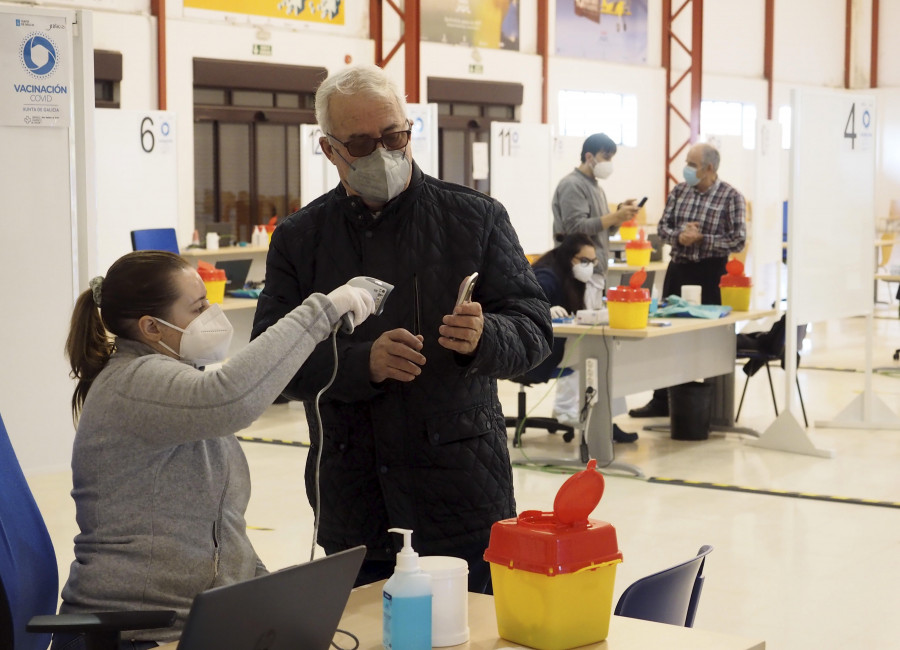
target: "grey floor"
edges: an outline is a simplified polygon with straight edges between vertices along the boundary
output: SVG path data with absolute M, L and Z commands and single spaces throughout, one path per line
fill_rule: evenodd
M 703 442 L 674 441 L 666 434 L 640 430 L 641 425 L 665 420 L 633 420 L 624 415 L 616 420 L 624 429 L 641 433 L 637 443 L 615 445 L 617 459 L 639 466 L 647 476 L 894 503 L 893 507 L 679 486 L 619 475 L 607 475 L 605 496 L 591 517 L 614 524 L 624 558 L 616 577 L 615 598 L 635 579 L 692 556 L 703 543 L 716 546 L 706 563 L 707 579 L 695 627 L 766 640 L 768 649 L 781 650 L 866 649 L 900 648 L 900 470 L 900 431 L 812 427 L 809 434 L 817 446 L 834 449 L 835 458 L 823 459 L 751 447 L 747 435 L 715 434 Z M 253 494 L 247 515 L 251 538 L 271 570 L 309 559 L 313 515 L 303 492 L 302 474 L 307 452 L 305 448 L 244 442 L 252 473 Z M 811 421 L 829 421 L 864 389 L 865 319 L 850 319 L 813 326 L 803 349 L 799 377 Z M 56 546 L 62 581 L 67 573 L 75 527 L 68 472 L 29 477 Z M 888 369 L 872 376 L 873 393 L 900 414 L 900 364 L 891 360 L 895 347 L 900 347 L 900 326 L 896 304 L 879 306 L 874 321 L 874 366 Z M 556 491 L 567 476 L 554 471 L 518 468 L 514 470 L 518 509 L 551 509 Z M 309 440 L 303 410 L 283 405 L 272 407 L 245 435 L 282 440 Z M 775 417 L 764 372 L 751 380 L 740 424 L 764 431 Z M 576 449 L 557 435 L 528 431 L 522 449 L 513 450 L 512 457 L 576 457 Z M 548 414 L 553 400 L 552 385 L 531 388 L 528 399 L 537 414 Z M 499 394 L 508 414 L 515 412 L 517 385 L 502 381 Z M 772 370 L 780 409 L 785 396 L 782 370 Z M 629 407 L 643 404 L 650 394 L 629 396 Z

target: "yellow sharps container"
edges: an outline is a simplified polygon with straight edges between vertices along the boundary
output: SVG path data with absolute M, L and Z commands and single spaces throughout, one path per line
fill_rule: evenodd
M 611 613 L 616 566 L 622 560 L 614 527 L 609 523 L 587 518 L 602 498 L 604 480 L 592 458 L 585 470 L 570 477 L 561 487 L 555 499 L 553 512 L 525 511 L 516 518 L 499 521 L 492 526 L 489 546 L 484 557 L 490 564 L 499 635 L 504 639 L 540 650 L 564 650 L 602 641 L 607 637 Z

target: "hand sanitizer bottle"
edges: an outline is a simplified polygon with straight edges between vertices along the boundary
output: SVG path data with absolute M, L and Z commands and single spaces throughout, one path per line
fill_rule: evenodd
M 419 570 L 418 555 L 411 546 L 412 530 L 396 528 L 390 528 L 389 532 L 401 533 L 405 539 L 402 550 L 397 554 L 395 572 L 385 584 L 383 590 L 383 645 L 386 650 L 431 650 L 432 614 L 432 588 L 430 575 Z

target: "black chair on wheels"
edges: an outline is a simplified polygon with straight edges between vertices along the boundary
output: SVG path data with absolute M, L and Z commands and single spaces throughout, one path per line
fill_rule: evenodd
M 739 419 L 749 380 L 760 368 L 765 367 L 767 374 L 776 418 L 778 414 L 777 403 L 769 363 L 777 360 L 784 369 L 786 316 L 783 315 L 772 327 L 768 332 L 757 332 L 749 335 L 739 334 L 737 338 L 737 359 L 748 359 L 743 368 L 746 377 L 735 420 Z M 805 426 L 809 426 L 798 378 L 795 373 L 795 379 Z M 806 332 L 806 326 L 801 324 L 798 328 L 797 346 L 799 350 Z M 799 368 L 800 355 L 797 353 L 797 368 Z
M 549 417 L 527 416 L 526 395 L 525 389 L 536 383 L 542 383 L 530 379 L 526 376 L 520 376 L 510 380 L 520 384 L 520 389 L 518 393 L 518 400 L 517 415 L 513 417 L 505 417 L 506 428 L 516 427 L 513 442 L 513 447 L 521 447 L 521 436 L 527 428 L 545 429 L 550 433 L 563 432 L 563 441 L 568 442 L 574 439 L 574 427 L 564 424 L 555 418 Z
M 568 442 L 574 439 L 574 427 L 563 423 L 555 418 L 547 417 L 527 416 L 526 393 L 525 389 L 535 384 L 544 383 L 560 375 L 560 370 L 557 366 L 563 359 L 565 344 L 565 339 L 554 339 L 554 346 L 548 358 L 522 376 L 511 378 L 511 380 L 521 385 L 518 394 L 517 414 L 513 417 L 505 416 L 505 423 L 507 428 L 515 428 L 513 443 L 514 448 L 521 446 L 521 436 L 527 428 L 545 429 L 550 433 L 563 432 L 563 441 Z

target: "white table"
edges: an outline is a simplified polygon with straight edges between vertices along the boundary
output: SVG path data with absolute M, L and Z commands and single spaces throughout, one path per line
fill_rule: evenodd
M 751 640 L 734 636 L 616 616 L 612 616 L 607 641 L 582 647 L 612 650 L 765 650 L 765 641 Z M 382 593 L 383 581 L 357 589 L 352 592 L 339 627 L 355 634 L 360 640 L 359 650 L 382 650 Z M 493 596 L 468 593 L 470 638 L 468 642 L 452 647 L 462 650 L 494 650 L 504 648 L 521 648 L 521 646 L 498 637 Z
M 713 414 L 714 424 L 729 427 L 734 425 L 734 375 L 736 355 L 735 326 L 738 321 L 753 320 L 774 314 L 771 309 L 733 313 L 718 319 L 671 318 L 669 327 L 649 327 L 635 330 L 615 329 L 605 326 L 554 324 L 554 336 L 567 338 L 567 365 L 578 368 L 582 395 L 586 387 L 585 359 L 596 359 L 598 371 L 598 398 L 593 407 L 585 434 L 588 454 L 597 460 L 599 466 L 625 470 L 641 476 L 640 470 L 633 466 L 615 463 L 613 453 L 611 399 L 645 391 L 671 386 L 703 378 L 725 376 L 717 384 L 715 403 L 720 406 Z

